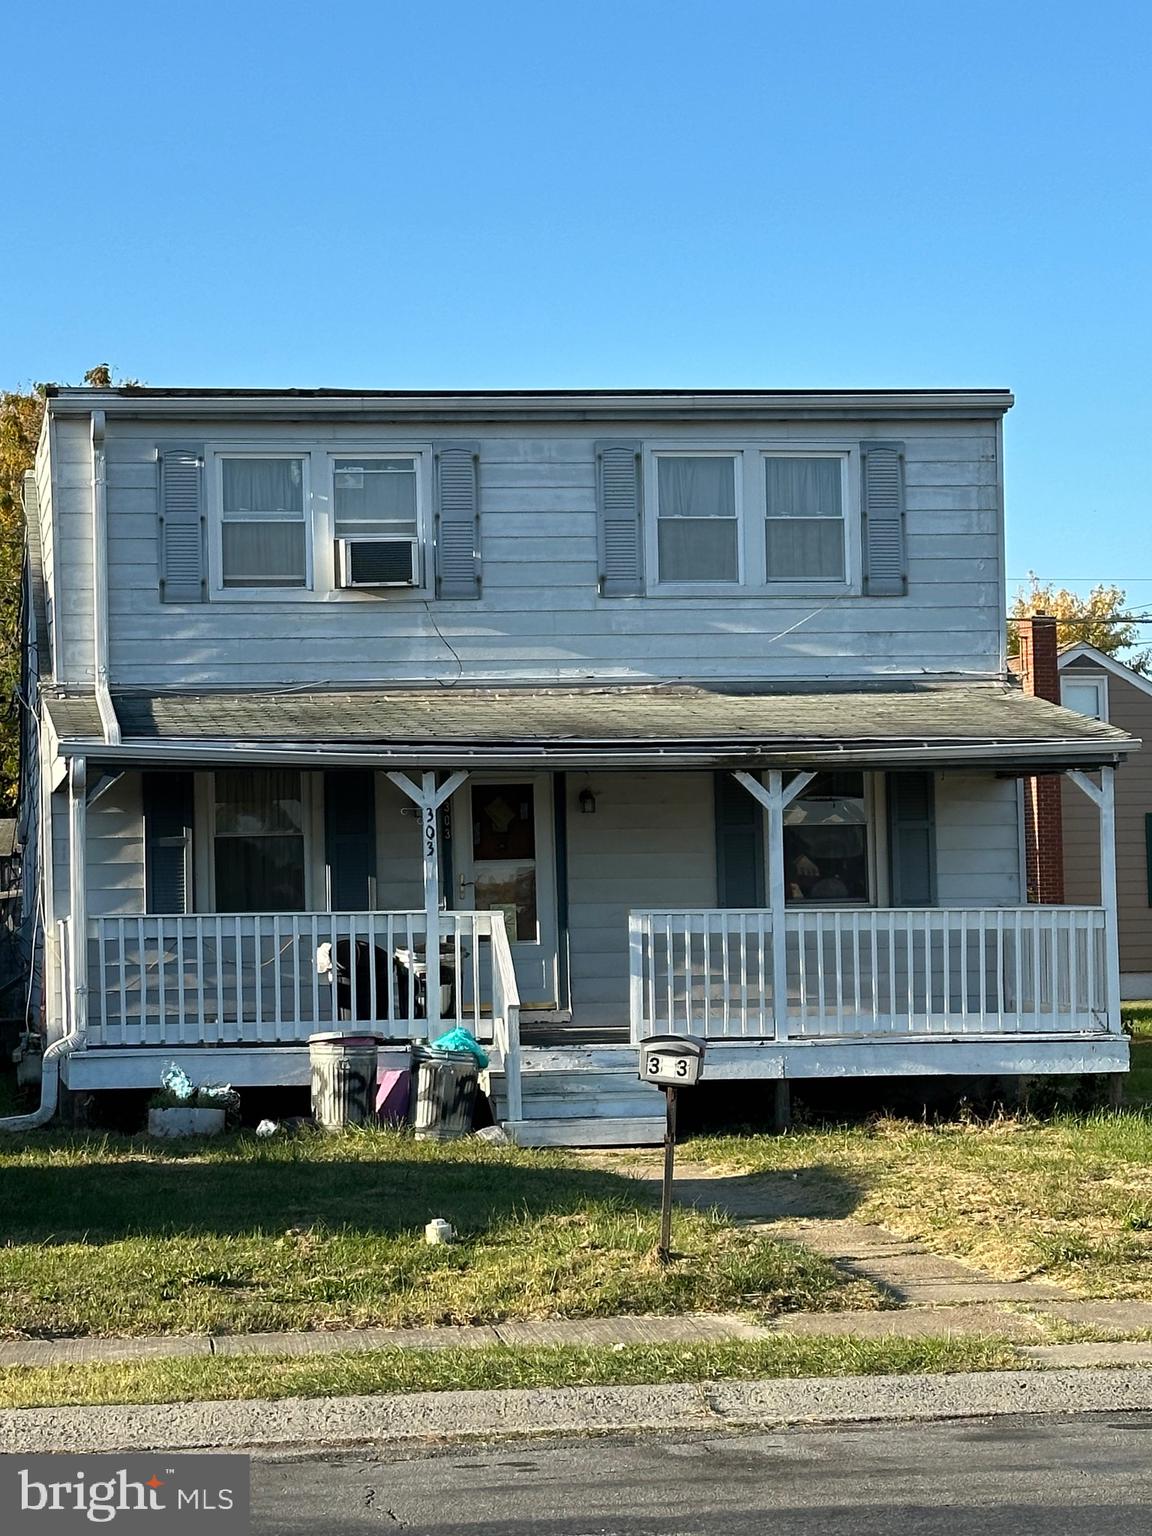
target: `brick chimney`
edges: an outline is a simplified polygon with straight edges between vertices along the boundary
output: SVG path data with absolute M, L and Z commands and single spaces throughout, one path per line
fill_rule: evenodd
M 1025 780 L 1025 848 L 1028 901 L 1041 904 L 1062 904 L 1064 900 L 1061 775 L 1038 775 Z M 1060 704 L 1060 678 L 1057 657 L 1057 620 L 1050 615 L 1037 614 L 1014 620 L 1019 642 L 1019 655 L 1010 659 L 1010 669 L 1020 676 L 1024 693 Z

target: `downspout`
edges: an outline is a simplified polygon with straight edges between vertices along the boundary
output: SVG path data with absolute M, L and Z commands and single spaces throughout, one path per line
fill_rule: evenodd
M 69 770 L 69 852 L 70 918 L 68 930 L 71 1029 L 65 1035 L 48 1046 L 42 1057 L 41 1100 L 39 1107 L 30 1113 L 0 1119 L 0 1132 L 21 1132 L 37 1129 L 51 1121 L 58 1107 L 61 1059 L 83 1044 L 87 1029 L 87 978 L 86 799 L 87 779 L 85 759 L 73 758 Z
M 121 731 L 109 689 L 108 648 L 108 559 L 105 433 L 105 411 L 95 409 L 91 414 L 93 604 L 93 648 L 95 697 L 105 743 L 114 746 L 121 744 Z

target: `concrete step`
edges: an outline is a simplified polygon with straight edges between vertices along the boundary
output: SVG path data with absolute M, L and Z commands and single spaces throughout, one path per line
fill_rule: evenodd
M 596 1116 L 587 1118 L 566 1118 L 542 1120 L 527 1119 L 516 1122 L 504 1122 L 505 1131 L 513 1141 L 522 1146 L 646 1146 L 658 1144 L 663 1139 L 664 1121 L 649 1118 Z

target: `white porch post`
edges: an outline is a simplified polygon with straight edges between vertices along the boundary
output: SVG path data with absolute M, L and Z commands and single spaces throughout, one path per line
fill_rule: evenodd
M 791 802 L 816 777 L 813 772 L 799 772 L 786 787 L 781 770 L 768 770 L 766 786 L 749 773 L 737 771 L 734 776 L 766 810 L 765 853 L 767 893 L 771 920 L 773 975 L 773 1010 L 777 1039 L 786 1039 L 788 1035 L 788 1000 L 786 910 L 786 875 L 784 863 L 784 811 Z
M 1070 769 L 1067 776 L 1096 804 L 1099 815 L 1099 860 L 1101 905 L 1105 914 L 1105 949 L 1107 980 L 1107 1014 L 1109 1031 L 1118 1035 L 1121 1031 L 1120 1002 L 1120 985 L 1114 779 L 1116 769 L 1106 766 L 1100 769 L 1101 782 L 1098 787 L 1084 772 Z
M 77 757 L 70 761 L 68 782 L 69 790 L 69 967 L 72 997 L 64 1000 L 70 1011 L 70 1033 L 79 1037 L 82 1046 L 86 1043 L 88 991 L 88 918 L 86 858 L 87 815 L 87 776 L 85 759 Z
M 426 928 L 425 947 L 426 982 L 426 1017 L 429 1040 L 439 1028 L 441 1017 L 440 994 L 440 889 L 439 808 L 468 777 L 465 771 L 457 770 L 437 788 L 435 772 L 423 772 L 420 787 L 404 773 L 390 770 L 388 777 L 416 804 L 420 816 Z

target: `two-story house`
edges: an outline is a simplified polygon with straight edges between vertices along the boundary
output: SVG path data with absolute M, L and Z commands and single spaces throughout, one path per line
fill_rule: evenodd
M 636 1079 L 636 1041 L 669 1030 L 707 1037 L 710 1081 L 866 1075 L 1123 1071 L 1109 853 L 1113 769 L 1136 742 L 1111 726 L 1028 696 L 1006 675 L 1001 421 L 1012 400 L 1004 391 L 688 392 L 390 392 L 60 388 L 52 391 L 28 496 L 31 688 L 27 790 L 37 795 L 44 972 L 44 1111 L 51 1114 L 58 1079 L 77 1091 L 154 1086 L 166 1062 L 240 1086 L 306 1083 L 308 1036 L 351 1017 L 396 1046 L 458 1019 L 492 1042 L 499 1111 L 524 1142 L 655 1140 L 660 1098 Z M 1098 906 L 1028 906 L 1023 886 L 1022 782 L 1034 772 L 1069 774 L 1099 808 L 1105 874 Z

